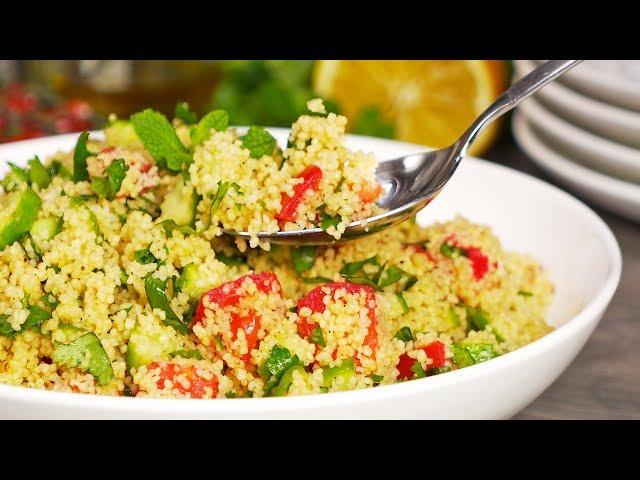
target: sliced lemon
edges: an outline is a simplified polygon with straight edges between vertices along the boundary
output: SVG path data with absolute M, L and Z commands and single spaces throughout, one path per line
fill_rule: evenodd
M 316 93 L 339 104 L 343 114 L 353 122 L 364 107 L 377 107 L 383 118 L 394 122 L 396 139 L 438 148 L 450 145 L 472 122 L 506 87 L 506 69 L 503 62 L 486 60 L 324 60 L 315 62 L 313 77 L 313 86 Z M 499 125 L 495 122 L 488 126 L 472 146 L 471 153 L 477 155 L 485 151 L 492 143 L 499 131 Z

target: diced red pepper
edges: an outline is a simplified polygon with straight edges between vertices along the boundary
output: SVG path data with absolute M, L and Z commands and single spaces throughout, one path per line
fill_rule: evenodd
M 440 368 L 444 366 L 445 362 L 445 348 L 443 343 L 439 341 L 435 341 L 421 348 L 432 361 L 428 368 Z M 399 358 L 396 368 L 399 370 L 398 379 L 412 379 L 415 374 L 412 370 L 413 367 L 417 361 L 416 359 L 409 357 L 407 353 L 403 353 Z
M 474 247 L 470 247 L 466 249 L 472 267 L 474 278 L 477 280 L 481 280 L 488 271 L 489 267 L 489 263 L 488 258 L 479 248 Z
M 109 146 L 102 148 L 100 151 L 100 153 L 109 153 L 115 150 L 116 147 L 114 146 Z
M 214 374 L 211 379 L 204 378 L 198 374 L 195 366 L 189 366 L 183 367 L 174 363 L 168 362 L 153 362 L 147 367 L 151 371 L 160 368 L 160 377 L 157 383 L 158 389 L 164 389 L 166 380 L 172 381 L 172 386 L 183 394 L 189 393 L 192 398 L 202 398 L 207 387 L 211 389 L 213 397 L 217 396 L 218 390 L 218 380 Z M 187 379 L 189 383 L 188 387 L 175 377 L 183 376 Z
M 451 234 L 444 240 L 464 251 L 471 264 L 473 275 L 476 280 L 480 280 L 485 276 L 489 269 L 489 261 L 487 256 L 477 247 L 466 247 L 461 245 L 457 242 L 455 234 Z
M 424 247 L 420 245 L 412 244 L 414 245 L 407 245 L 407 248 L 409 248 L 414 252 L 420 254 L 425 255 L 430 261 L 435 263 L 435 259 L 428 250 Z
M 297 184 L 294 188 L 293 197 L 283 193 L 281 198 L 282 210 L 275 216 L 281 224 L 295 220 L 296 212 L 301 203 L 303 202 L 308 191 L 316 191 L 323 176 L 322 170 L 317 165 L 310 165 L 296 178 L 302 178 L 304 182 Z
M 214 288 L 202 296 L 197 307 L 192 325 L 202 322 L 205 314 L 204 298 L 208 298 L 211 304 L 215 304 L 220 308 L 236 305 L 244 295 L 241 288 L 246 279 L 250 278 L 255 283 L 258 290 L 264 293 L 274 293 L 281 294 L 282 288 L 275 274 L 271 272 L 265 272 L 241 276 L 237 279 Z M 259 342 L 258 335 L 260 328 L 260 316 L 255 311 L 251 311 L 246 315 L 242 316 L 232 312 L 230 326 L 233 339 L 237 338 L 237 333 L 240 329 L 244 332 L 248 350 L 241 358 L 247 363 L 251 360 L 250 352 L 257 347 Z
M 304 306 L 308 308 L 313 312 L 323 313 L 326 307 L 323 300 L 327 294 L 325 292 L 328 288 L 329 294 L 333 297 L 337 289 L 344 289 L 350 294 L 365 293 L 367 304 L 376 303 L 375 291 L 370 286 L 366 285 L 347 282 L 331 282 L 313 289 L 297 302 L 298 314 Z M 362 344 L 370 347 L 373 352 L 377 346 L 378 341 L 377 336 L 377 316 L 374 308 L 368 307 L 368 316 L 370 321 L 368 332 Z M 297 327 L 299 335 L 304 338 L 308 338 L 315 327 L 315 323 L 311 322 L 308 318 L 299 317 Z
M 359 191 L 359 196 L 362 202 L 366 204 L 372 202 L 378 198 L 383 190 L 382 186 L 379 184 L 367 184 Z
M 241 276 L 235 280 L 224 283 L 204 294 L 200 300 L 194 316 L 193 324 L 203 321 L 205 308 L 204 303 L 204 298 L 207 297 L 210 303 L 214 303 L 221 308 L 228 306 L 237 304 L 241 297 L 240 289 L 247 277 L 252 279 L 258 290 L 264 293 L 268 293 L 272 292 L 280 294 L 282 292 L 282 288 L 275 274 L 271 272 L 265 272 Z

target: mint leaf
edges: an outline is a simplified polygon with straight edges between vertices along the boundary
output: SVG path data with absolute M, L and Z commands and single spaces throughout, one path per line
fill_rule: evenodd
M 183 164 L 190 164 L 192 157 L 180 141 L 173 127 L 164 115 L 151 109 L 147 109 L 142 112 L 137 113 L 131 116 L 131 121 L 137 134 L 145 148 L 151 155 L 156 163 L 161 167 L 166 167 L 174 171 L 180 171 Z
M 143 264 L 156 263 L 157 261 L 156 257 L 154 256 L 148 248 L 137 250 L 134 253 L 134 258 L 138 263 Z
M 197 122 L 197 116 L 195 112 L 191 111 L 188 102 L 178 102 L 175 107 L 174 116 L 182 120 L 187 124 L 193 124 Z
M 264 392 L 267 397 L 271 391 L 279 382 L 286 370 L 295 365 L 299 365 L 299 359 L 296 354 L 292 356 L 288 349 L 275 345 L 271 350 L 268 358 L 258 369 L 258 374 L 262 377 L 265 382 Z
M 191 350 L 178 350 L 170 353 L 169 355 L 171 358 L 175 358 L 177 356 L 184 358 L 191 359 L 203 360 L 203 358 L 201 354 L 198 350 L 193 349 Z
M 69 368 L 77 367 L 84 371 L 87 371 L 95 377 L 101 385 L 106 385 L 113 379 L 114 373 L 109 358 L 104 349 L 98 337 L 92 331 L 67 344 L 63 344 L 59 342 L 55 342 L 55 348 L 53 354 L 53 359 L 56 364 L 63 365 Z
M 415 340 L 415 339 L 411 330 L 409 326 L 405 326 L 398 330 L 394 336 L 394 338 L 396 338 L 404 342 L 407 342 Z
M 218 131 L 223 131 L 227 129 L 229 121 L 229 117 L 227 112 L 223 110 L 215 110 L 208 113 L 201 119 L 199 123 L 190 129 L 190 135 L 192 146 L 192 148 L 203 142 L 208 138 L 209 138 L 211 129 Z
M 468 257 L 468 252 L 455 245 L 445 242 L 440 246 L 440 251 L 445 257 L 450 258 L 458 257 L 459 256 Z
M 170 326 L 180 333 L 187 335 L 189 331 L 188 325 L 182 322 L 172 309 L 166 294 L 166 281 L 161 280 L 148 275 L 145 279 L 145 291 L 148 302 L 152 309 L 158 309 L 165 312 L 165 319 L 163 322 L 165 325 Z
M 274 137 L 262 127 L 251 126 L 246 135 L 242 137 L 243 146 L 249 150 L 251 158 L 259 158 L 265 155 L 271 155 L 273 152 L 276 145 L 276 141 Z
M 339 273 L 343 275 L 351 276 L 356 274 L 361 271 L 364 266 L 368 264 L 379 266 L 377 255 L 369 258 L 359 261 L 347 263 L 344 264 Z
M 407 290 L 417 282 L 417 277 L 394 265 L 393 265 L 383 272 L 378 284 L 382 289 L 405 278 L 406 280 L 402 291 Z
M 371 107 L 366 107 L 361 110 L 354 124 L 354 133 L 371 136 L 387 138 L 393 138 L 395 131 L 394 124 L 384 119 L 377 107 L 369 106 Z
M 409 312 L 409 308 L 405 298 L 404 297 L 402 293 L 403 292 L 399 292 L 395 294 L 402 308 L 403 312 L 403 314 L 405 314 Z
M 230 183 L 225 181 L 226 182 L 218 182 L 218 188 L 214 197 L 213 198 L 210 210 L 210 216 L 212 217 L 218 208 L 222 200 L 226 194 L 229 189 L 231 185 Z
M 303 272 L 308 270 L 312 268 L 315 261 L 317 250 L 316 246 L 308 245 L 310 246 L 302 246 L 295 248 L 291 248 L 291 256 L 295 271 L 299 276 Z
M 87 158 L 90 156 L 95 155 L 88 150 L 87 145 L 89 137 L 89 132 L 84 130 L 79 137 L 74 150 L 73 159 L 73 177 L 75 182 L 89 180 L 89 176 L 87 168 Z
M 120 189 L 129 167 L 125 163 L 124 159 L 117 159 L 108 167 L 106 169 L 107 177 L 96 177 L 92 179 L 92 190 L 101 198 L 106 198 L 111 201 L 119 191 Z

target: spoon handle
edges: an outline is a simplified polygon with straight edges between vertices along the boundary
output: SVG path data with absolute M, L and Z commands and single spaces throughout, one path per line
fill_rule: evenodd
M 460 150 L 462 156 L 466 155 L 468 149 L 482 129 L 489 123 L 513 108 L 526 98 L 573 67 L 583 61 L 581 60 L 552 60 L 546 62 L 523 77 L 515 82 L 486 109 L 474 122 L 471 126 L 460 138 L 456 143 Z

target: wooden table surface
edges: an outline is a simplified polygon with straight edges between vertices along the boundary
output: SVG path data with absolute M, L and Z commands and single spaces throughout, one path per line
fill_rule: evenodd
M 620 244 L 623 262 L 621 283 L 600 323 L 579 355 L 553 385 L 524 410 L 517 415 L 515 419 L 640 419 L 640 225 L 603 210 L 594 208 L 609 226 Z M 555 184 L 519 150 L 511 138 L 507 138 L 486 155 L 485 158 L 525 172 Z

